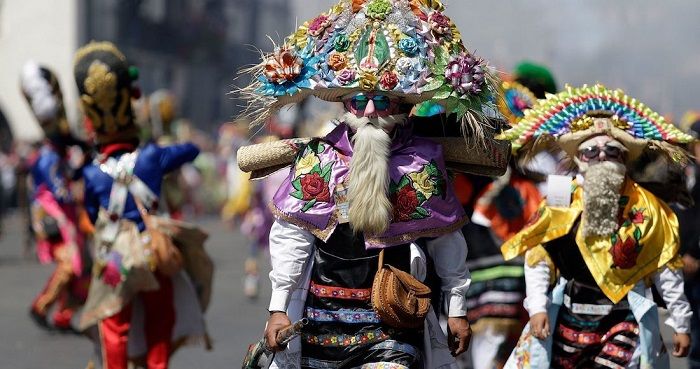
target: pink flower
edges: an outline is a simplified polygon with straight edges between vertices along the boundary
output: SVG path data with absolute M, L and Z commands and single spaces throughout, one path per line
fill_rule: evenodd
M 338 73 L 336 77 L 339 85 L 344 86 L 350 84 L 355 81 L 356 77 L 356 74 L 354 70 L 350 69 L 345 69 Z
M 445 77 L 447 80 L 458 93 L 463 95 L 468 94 L 479 94 L 482 90 L 483 86 L 485 82 L 484 69 L 482 65 L 482 61 L 467 53 L 464 52 L 451 58 L 445 70 Z
M 308 28 L 308 32 L 310 36 L 316 37 L 322 34 L 325 30 L 325 29 L 329 27 L 331 23 L 327 15 L 322 14 L 313 20 L 310 24 Z
M 428 18 L 428 22 L 432 30 L 437 34 L 441 35 L 446 34 L 450 31 L 451 27 L 451 23 L 448 17 L 447 17 L 440 12 L 434 11 L 436 12 L 431 13 Z

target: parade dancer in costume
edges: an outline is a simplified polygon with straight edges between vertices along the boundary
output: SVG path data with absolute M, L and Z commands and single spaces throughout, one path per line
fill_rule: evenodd
M 192 143 L 162 147 L 150 143 L 139 149 L 138 129 L 133 120 L 131 100 L 137 93 L 132 85 L 137 76 L 137 69 L 129 66 L 125 57 L 115 46 L 107 42 L 93 42 L 78 50 L 75 60 L 75 75 L 83 110 L 92 123 L 100 156 L 84 169 L 86 206 L 96 229 L 96 259 L 88 299 L 81 320 L 82 328 L 98 324 L 104 369 L 127 369 L 127 359 L 145 352 L 145 366 L 149 369 L 167 368 L 169 357 L 178 341 L 205 335 L 202 314 L 207 302 L 194 290 L 208 289 L 195 278 L 193 286 L 188 260 L 190 247 L 200 247 L 206 235 L 181 223 L 160 217 L 146 216 L 145 212 L 157 209 L 163 176 L 195 158 L 199 151 Z M 170 256 L 175 251 L 169 248 L 165 256 L 155 243 L 160 239 L 153 228 L 173 238 L 189 274 L 179 269 L 178 257 Z
M 421 279 L 426 275 L 426 253 L 432 261 L 448 313 L 449 348 L 454 356 L 466 351 L 470 336 L 465 297 L 471 279 L 465 264 L 467 246 L 459 229 L 467 220 L 448 179 L 441 147 L 430 140 L 414 136 L 408 115 L 413 105 L 430 99 L 442 104 L 478 137 L 487 114 L 496 115 L 491 99 L 496 89 L 483 62 L 466 51 L 457 28 L 445 15 L 439 1 L 378 0 L 364 1 L 343 1 L 299 29 L 253 70 L 259 79 L 245 91 L 251 96 L 250 113 L 261 119 L 283 106 L 313 95 L 329 101 L 343 101 L 347 112 L 333 131 L 322 139 L 314 139 L 301 150 L 287 178 L 273 199 L 272 208 L 276 218 L 270 236 L 272 296 L 266 334 L 269 343 L 277 352 L 273 366 L 288 368 L 435 368 L 456 366 L 432 310 L 412 328 L 391 326 L 374 311 L 370 296 L 381 250 L 385 253 L 384 261 Z M 304 316 L 311 322 L 300 338 L 284 350 L 273 340 L 280 328 Z
M 170 145 L 176 142 L 175 138 L 172 131 L 172 126 L 176 113 L 176 107 L 175 96 L 167 90 L 158 90 L 151 94 L 148 99 L 149 116 L 152 138 L 157 144 L 163 146 Z M 162 186 L 162 192 L 161 196 L 171 218 L 179 220 L 183 220 L 183 210 L 186 200 L 186 191 L 182 189 L 184 186 L 180 171 L 175 171 L 165 176 Z
M 472 221 L 461 228 L 470 247 L 466 265 L 472 273 L 472 284 L 467 294 L 468 316 L 473 331 L 472 342 L 472 366 L 476 369 L 502 368 L 512 351 L 527 320 L 527 314 L 522 306 L 525 295 L 525 282 L 522 258 L 504 261 L 500 251 L 500 246 L 519 231 L 536 211 L 542 199 L 534 181 L 527 177 L 516 163 L 518 158 L 512 158 L 507 173 L 479 189 L 479 179 L 469 176 L 464 178 L 471 186 L 461 186 L 456 190 L 465 192 L 459 195 L 470 196 L 466 210 Z M 527 88 L 514 81 L 502 82 L 503 98 L 498 101 L 499 110 L 511 124 L 515 124 L 523 117 L 525 110 L 534 105 L 537 99 Z
M 531 154 L 547 144 L 555 143 L 572 159 L 581 174 L 578 181 L 564 184 L 559 192 L 551 193 L 525 228 L 503 245 L 502 252 L 507 260 L 525 254 L 526 306 L 531 318 L 505 368 L 668 368 L 669 362 L 660 334 L 657 307 L 652 298 L 651 287 L 656 288 L 671 313 L 666 322 L 675 330 L 673 355 L 682 357 L 688 355 L 691 310 L 683 292 L 683 279 L 679 254 L 678 223 L 676 217 L 667 205 L 629 178 L 627 166 L 633 163 L 649 148 L 665 153 L 673 161 L 683 160 L 685 153 L 673 144 L 689 143 L 694 138 L 679 131 L 647 107 L 618 90 L 609 90 L 600 85 L 591 87 L 573 88 L 539 101 L 516 126 L 501 136 L 513 142 L 513 149 Z
M 37 253 L 41 263 L 56 262 L 56 267 L 41 293 L 35 298 L 30 310 L 31 317 L 41 326 L 48 327 L 47 314 L 50 308 L 57 303 L 56 309 L 53 315 L 53 327 L 63 330 L 71 330 L 71 320 L 76 309 L 82 305 L 85 301 L 89 279 L 84 276 L 83 260 L 85 236 L 78 225 L 81 208 L 77 205 L 72 186 L 79 170 L 69 158 L 69 147 L 75 145 L 85 146 L 72 136 L 66 117 L 61 91 L 56 75 L 48 69 L 33 62 L 28 62 L 24 67 L 21 78 L 22 91 L 45 134 L 45 139 L 38 158 L 31 168 L 34 190 L 32 209 L 32 225 L 37 237 Z M 84 161 L 81 157 L 77 162 Z

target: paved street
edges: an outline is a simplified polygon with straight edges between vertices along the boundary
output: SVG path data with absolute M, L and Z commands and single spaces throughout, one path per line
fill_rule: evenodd
M 83 369 L 92 353 L 91 343 L 85 338 L 71 335 L 51 334 L 37 328 L 27 315 L 28 306 L 47 278 L 51 270 L 51 266 L 42 266 L 32 260 L 26 260 L 22 257 L 21 232 L 23 227 L 16 218 L 5 219 L 5 233 L 0 242 L 0 318 L 0 354 L 2 369 Z M 256 339 L 262 331 L 267 314 L 265 301 L 269 299 L 269 283 L 263 274 L 262 293 L 258 302 L 251 302 L 242 294 L 243 262 L 246 255 L 247 243 L 243 236 L 229 230 L 215 219 L 201 220 L 201 224 L 211 235 L 207 247 L 215 261 L 216 267 L 213 301 L 207 313 L 207 321 L 210 334 L 214 342 L 214 351 L 208 352 L 199 347 L 184 348 L 176 354 L 172 362 L 172 369 L 211 369 L 239 367 L 248 344 Z
M 0 318 L 0 356 L 2 369 L 83 369 L 92 353 L 91 343 L 85 338 L 71 335 L 50 334 L 35 327 L 27 314 L 28 307 L 34 296 L 40 289 L 51 271 L 51 266 L 42 266 L 32 260 L 22 258 L 21 231 L 24 226 L 15 218 L 5 219 L 5 233 L 0 242 Z M 218 369 L 239 367 L 248 344 L 258 338 L 261 333 L 267 314 L 265 309 L 269 294 L 269 283 L 266 278 L 266 273 L 262 275 L 262 293 L 258 302 L 251 302 L 243 296 L 241 285 L 243 274 L 242 264 L 246 255 L 247 243 L 241 235 L 228 229 L 215 218 L 200 220 L 200 224 L 211 234 L 207 247 L 215 261 L 216 269 L 213 300 L 207 315 L 208 328 L 215 345 L 213 352 L 206 352 L 200 347 L 185 348 L 178 352 L 172 362 L 171 369 Z M 672 360 L 671 367 L 675 369 L 686 368 L 685 360 Z M 670 337 L 667 330 L 664 337 Z

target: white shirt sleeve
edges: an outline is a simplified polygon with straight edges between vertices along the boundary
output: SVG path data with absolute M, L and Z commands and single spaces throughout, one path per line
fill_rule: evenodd
M 471 277 L 468 269 L 466 265 L 467 249 L 467 245 L 465 239 L 460 231 L 451 233 L 427 242 L 427 251 L 432 258 L 434 263 L 436 272 L 441 280 L 441 287 L 445 300 L 445 306 L 447 307 L 448 317 L 465 317 L 467 313 L 466 300 L 466 294 L 471 282 Z
M 669 326 L 677 333 L 690 333 L 690 320 L 692 315 L 692 311 L 689 303 L 684 293 L 684 283 L 682 270 L 673 270 L 665 266 L 654 275 L 654 282 L 669 311 L 669 318 L 664 322 Z
M 276 220 L 271 227 L 269 244 L 272 270 L 269 275 L 272 286 L 272 293 L 268 311 L 286 311 L 292 294 L 297 287 L 303 273 L 305 264 L 309 259 L 315 240 L 315 236 L 309 232 L 295 225 L 282 220 Z
M 524 272 L 526 287 L 526 297 L 524 300 L 524 307 L 528 312 L 530 317 L 538 313 L 546 312 L 550 302 L 548 295 L 548 290 L 551 270 L 545 261 L 541 261 L 531 268 L 525 261 Z

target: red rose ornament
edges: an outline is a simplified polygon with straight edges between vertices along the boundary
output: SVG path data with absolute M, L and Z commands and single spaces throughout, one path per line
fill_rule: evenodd
M 329 187 L 325 180 L 321 177 L 319 173 L 312 173 L 303 177 L 300 181 L 302 189 L 303 196 L 303 200 L 308 201 L 314 200 L 322 202 L 330 202 L 330 196 Z

